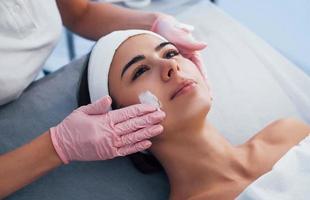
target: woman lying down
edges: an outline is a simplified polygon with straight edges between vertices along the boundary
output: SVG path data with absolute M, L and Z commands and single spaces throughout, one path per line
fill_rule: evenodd
M 152 155 L 157 159 L 169 178 L 171 200 L 181 200 L 188 199 L 192 200 L 265 199 L 310 199 L 310 169 L 310 126 L 298 120 L 292 119 L 283 119 L 273 122 L 264 128 L 243 144 L 235 146 L 225 139 L 221 133 L 208 121 L 208 114 L 212 104 L 212 99 L 207 81 L 199 69 L 192 62 L 181 55 L 173 44 L 168 42 L 162 37 L 151 32 L 139 30 L 127 30 L 114 32 L 100 39 L 95 46 L 91 54 L 88 67 L 88 79 L 89 97 L 92 102 L 106 95 L 110 95 L 113 100 L 112 109 L 128 106 L 142 102 L 152 104 L 157 106 L 166 113 L 166 117 L 160 128 L 164 128 L 163 133 L 153 139 L 148 153 Z M 153 170 L 158 164 L 150 168 L 150 163 L 146 164 L 140 160 L 137 167 L 147 170 Z M 85 104 L 85 95 L 81 95 L 80 103 Z M 147 155 L 141 153 L 142 159 Z

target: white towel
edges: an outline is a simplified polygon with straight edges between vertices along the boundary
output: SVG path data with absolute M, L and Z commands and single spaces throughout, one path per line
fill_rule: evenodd
M 310 200 L 310 135 L 304 139 L 297 145 L 292 148 L 273 166 L 272 170 L 262 176 L 255 181 L 246 188 L 236 199 L 239 200 L 306 200 Z

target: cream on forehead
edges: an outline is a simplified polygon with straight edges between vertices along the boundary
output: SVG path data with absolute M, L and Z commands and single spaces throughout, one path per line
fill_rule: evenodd
M 149 91 L 144 91 L 146 92 L 142 92 L 139 96 L 140 103 L 154 106 L 159 109 L 161 106 L 161 104 L 157 97 Z

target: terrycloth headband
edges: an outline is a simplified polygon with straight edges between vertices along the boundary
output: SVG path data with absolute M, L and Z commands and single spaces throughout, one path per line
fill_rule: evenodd
M 108 85 L 108 77 L 110 66 L 112 62 L 115 52 L 121 44 L 125 41 L 130 37 L 141 34 L 150 34 L 156 36 L 164 41 L 168 41 L 161 36 L 153 32 L 144 30 L 123 30 L 121 31 L 116 31 L 109 34 L 105 36 L 98 40 L 93 49 L 91 53 L 88 65 L 88 83 L 90 98 L 91 102 L 94 102 L 104 96 L 109 94 Z

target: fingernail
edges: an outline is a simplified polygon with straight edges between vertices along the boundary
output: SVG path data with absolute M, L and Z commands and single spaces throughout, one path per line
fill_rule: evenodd
M 149 148 L 152 144 L 151 141 L 147 140 L 142 143 L 142 144 L 145 149 Z
M 110 96 L 108 95 L 107 94 L 104 98 L 104 100 L 108 102 L 112 102 L 112 100 Z
M 146 104 L 142 104 L 147 111 L 155 111 L 158 109 L 154 106 Z
M 156 111 L 155 113 L 156 117 L 163 118 L 166 116 L 165 112 L 158 110 L 160 111 Z
M 182 29 L 185 29 L 190 32 L 192 32 L 194 30 L 194 26 L 188 24 L 182 23 L 177 23 L 176 22 L 175 27 Z
M 161 125 L 154 125 L 156 126 L 152 126 L 150 129 L 151 132 L 162 132 L 163 130 L 163 126 Z

